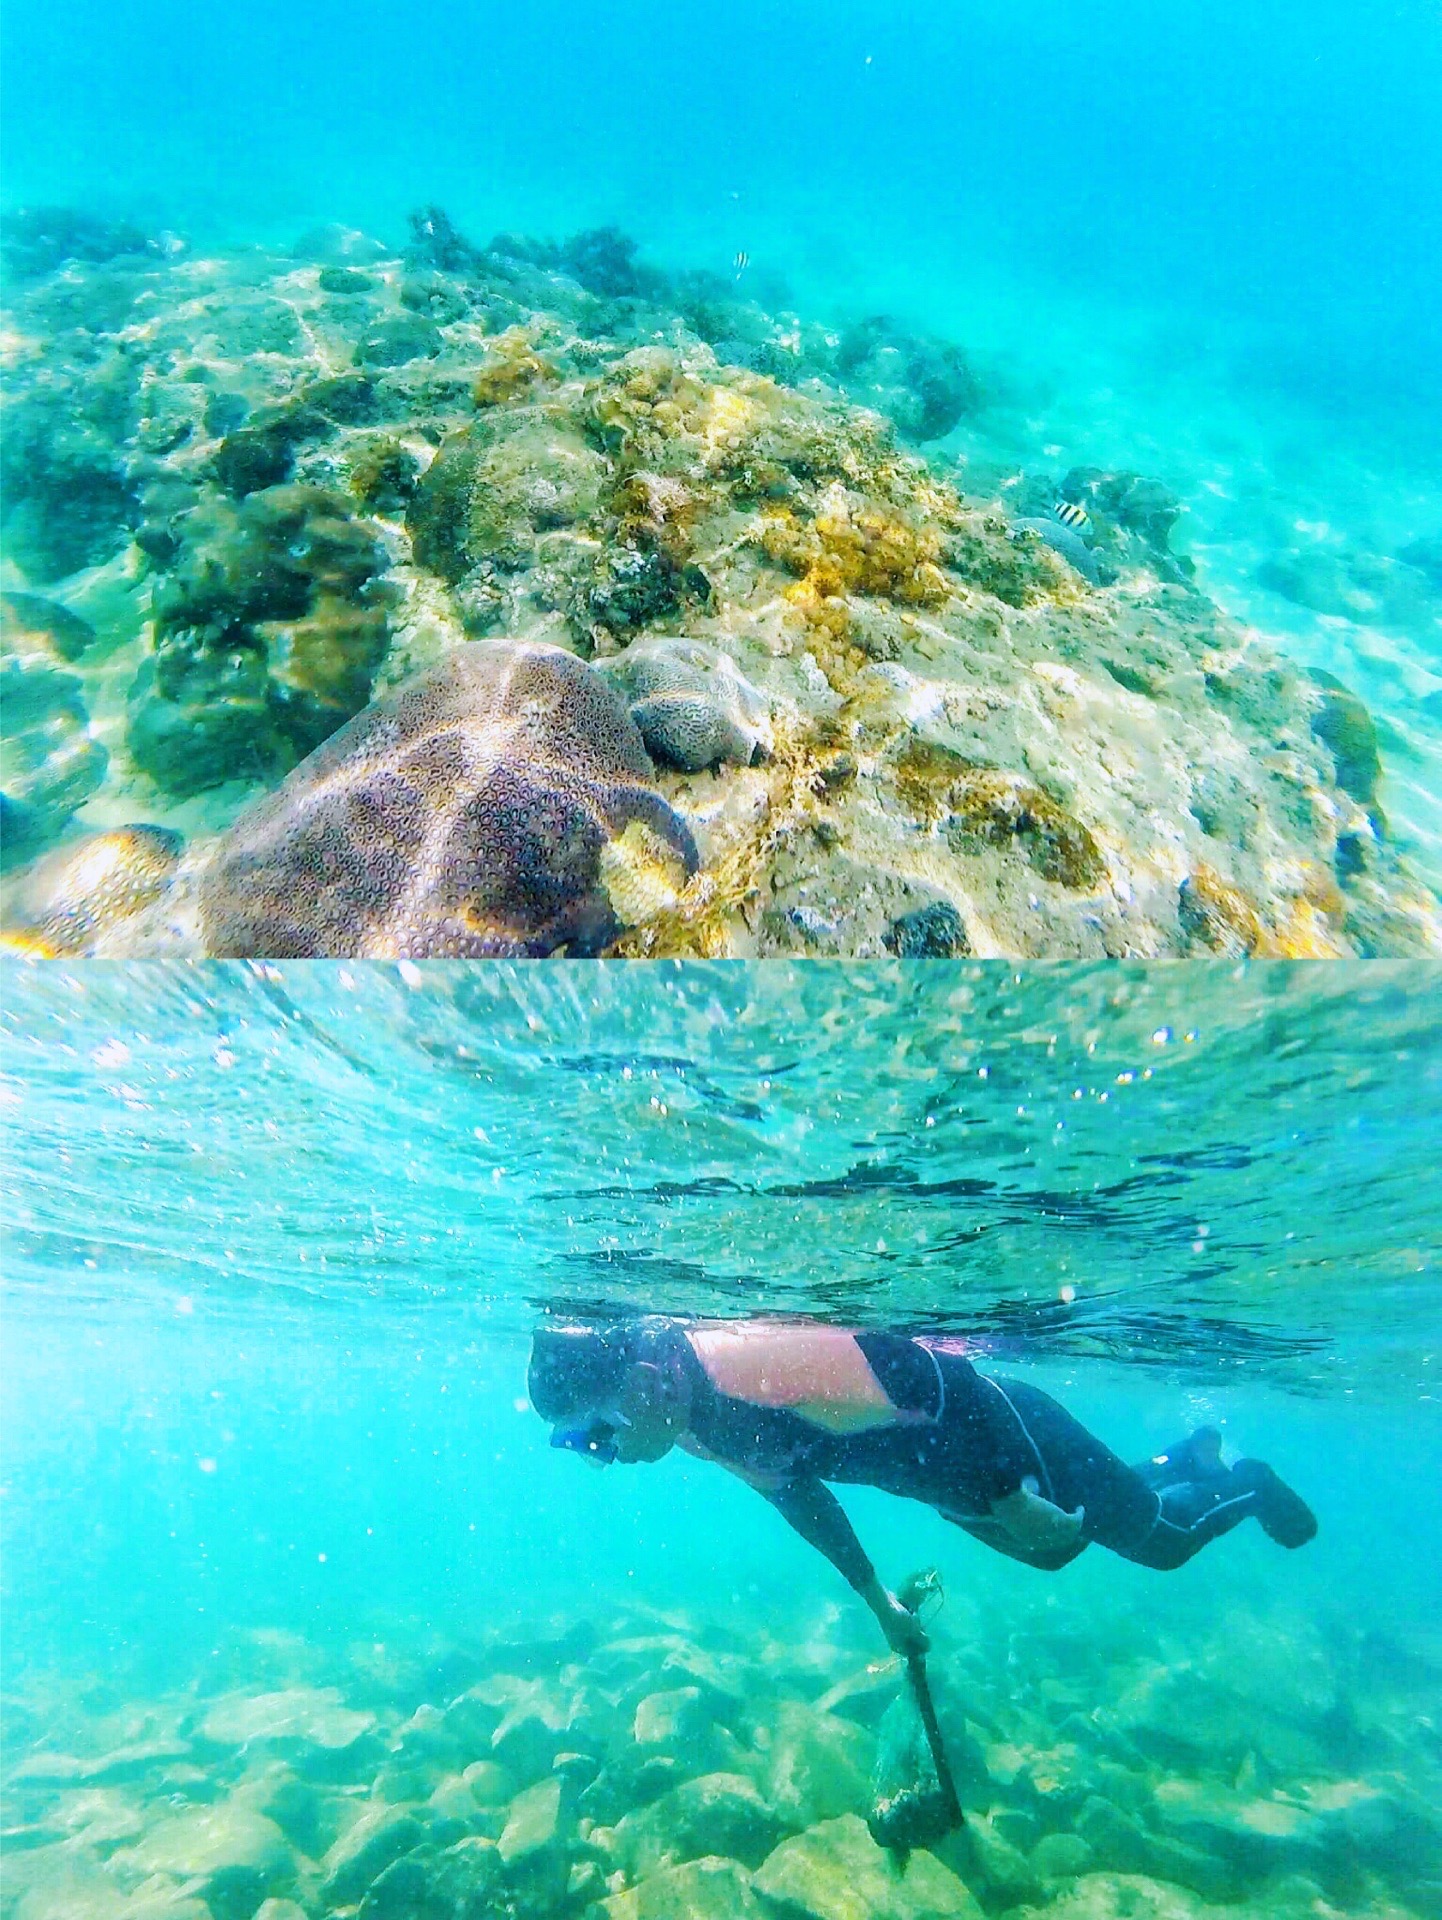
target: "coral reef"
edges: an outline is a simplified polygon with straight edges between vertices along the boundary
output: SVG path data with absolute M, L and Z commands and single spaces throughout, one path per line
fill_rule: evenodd
M 12 281 L 38 278 L 72 262 L 96 265 L 122 257 L 164 258 L 179 248 L 173 236 L 149 234 L 130 222 L 106 220 L 77 209 L 52 206 L 17 208 L 0 219 L 0 255 L 6 278 Z
M 8 586 L 55 590 L 98 630 L 69 664 L 88 704 L 130 667 L 129 754 L 115 753 L 97 796 L 105 823 L 216 795 L 185 827 L 198 860 L 255 787 L 269 787 L 361 708 L 481 636 L 559 646 L 614 673 L 662 767 L 656 784 L 702 848 L 702 868 L 668 905 L 622 935 L 620 951 L 867 954 L 909 950 L 908 916 L 943 907 L 960 922 L 937 939 L 977 955 L 1428 952 L 1442 949 L 1442 912 L 1386 829 L 1389 737 L 1351 696 L 1301 672 L 1217 610 L 1178 551 L 1181 501 L 1132 470 L 1036 468 L 992 483 L 913 447 L 985 412 L 989 395 L 959 350 L 876 316 L 837 330 L 757 302 L 752 283 L 649 267 L 625 235 L 603 228 L 555 244 L 507 233 L 479 246 L 427 206 L 399 252 L 346 229 L 316 230 L 288 254 L 209 259 L 147 251 L 40 272 L 15 290 L 5 438 Z M 1388 576 L 1433 593 L 1420 561 L 1396 558 Z M 706 687 L 679 672 L 685 648 L 707 649 Z M 668 893 L 652 875 L 631 909 Z
M 961 916 L 948 901 L 937 901 L 898 916 L 883 937 L 886 948 L 901 958 L 952 958 L 962 956 L 970 952 Z
M 87 835 L 36 862 L 22 878 L 2 936 L 10 950 L 43 957 L 109 952 L 134 917 L 157 905 L 173 882 L 183 850 L 183 836 L 171 829 L 140 825 Z
M 950 433 L 964 417 L 978 412 L 985 401 L 981 383 L 956 344 L 917 336 L 885 316 L 872 316 L 843 331 L 833 358 L 836 375 L 848 397 L 887 414 L 907 438 L 920 442 L 938 439 Z
M 592 1598 L 586 1612 L 494 1623 L 460 1642 L 383 1619 L 348 1640 L 217 1628 L 207 1663 L 162 1691 L 113 1662 L 105 1675 L 9 1673 L 12 1734 L 6 1775 L 7 1903 L 14 1920 L 141 1911 L 174 1920 L 326 1920 L 757 1920 L 1217 1920 L 1228 1914 L 1418 1920 L 1430 1913 L 1442 1836 L 1437 1755 L 1425 1710 L 1438 1679 L 1435 1639 L 1403 1622 L 1359 1636 L 1354 1615 L 1322 1622 L 1210 1600 L 1181 1643 L 1147 1610 L 993 1592 L 982 1582 L 957 1633 L 939 1622 L 931 1668 L 966 1825 L 902 1864 L 872 1841 L 865 1822 L 877 1728 L 902 1679 L 837 1608 L 791 1620 L 732 1606 L 724 1621 Z
M 104 747 L 91 736 L 82 680 L 67 667 L 82 654 L 93 637 L 85 622 L 34 595 L 0 595 L 0 824 L 6 861 L 27 857 L 60 835 L 77 809 L 96 792 L 104 780 L 108 757 Z
M 4 499 L 0 530 L 6 551 L 34 585 L 46 586 L 111 557 L 119 548 L 135 511 L 134 487 L 118 443 L 139 425 L 138 384 L 132 366 L 119 354 L 109 354 L 92 366 L 62 370 L 37 382 L 25 397 L 7 409 L 0 455 L 0 486 Z
M 629 922 L 649 882 L 671 900 L 697 864 L 690 832 L 650 784 L 651 762 L 625 710 L 602 679 L 561 648 L 481 642 L 369 709 L 300 766 L 278 790 L 243 815 L 222 841 L 200 890 L 206 947 L 219 955 L 533 955 L 598 952 Z
M 365 705 L 388 640 L 382 553 L 375 537 L 339 494 L 316 487 L 282 484 L 247 494 L 238 507 L 214 497 L 180 516 L 176 552 L 153 594 L 154 653 L 139 679 L 127 743 L 135 763 L 164 789 L 182 795 L 246 773 L 263 775 L 289 766 Z
M 664 765 L 692 774 L 728 761 L 744 766 L 769 753 L 772 739 L 767 703 L 727 655 L 697 642 L 668 638 L 637 641 L 603 667 L 629 698 L 631 714 L 651 755 Z

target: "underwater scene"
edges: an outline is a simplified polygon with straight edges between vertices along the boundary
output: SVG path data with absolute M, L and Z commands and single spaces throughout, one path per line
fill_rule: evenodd
M 15 964 L 5 968 L 4 1798 L 0 1908 L 7 1920 L 736 1920 L 1224 1920 L 1405 1920 L 1442 1913 L 1442 1791 L 1436 1153 L 1441 979 L 1430 964 L 830 964 Z
M 239 16 L 164 0 L 16 0 L 2 22 L 0 691 L 4 691 L 0 927 L 10 948 L 48 956 L 425 958 L 429 956 L 1390 957 L 1442 953 L 1442 365 L 1435 340 L 1442 234 L 1442 18 L 1431 0 L 1373 10 L 1276 0 L 1192 10 L 935 0 L 902 9 L 841 3 L 571 6 L 252 4 Z

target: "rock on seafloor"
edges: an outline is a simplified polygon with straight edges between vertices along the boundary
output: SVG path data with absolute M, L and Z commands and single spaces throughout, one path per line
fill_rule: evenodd
M 688 827 L 651 785 L 653 768 L 634 725 L 606 683 L 573 655 L 555 647 L 480 642 L 370 708 L 331 739 L 229 830 L 200 886 L 206 948 L 217 956 L 463 956 L 598 952 L 627 924 L 627 889 L 650 867 L 673 897 L 697 864 Z
M 982 1910 L 963 1882 L 929 1853 L 913 1852 L 904 1864 L 876 1844 L 859 1816 L 846 1815 L 816 1826 L 779 1846 L 755 1876 L 755 1887 L 786 1920 L 952 1920 L 981 1920 Z
M 35 595 L 0 594 L 0 725 L 3 729 L 3 757 L 0 761 L 0 830 L 7 859 L 33 852 L 60 836 L 74 814 L 103 784 L 108 762 L 107 750 L 92 736 L 84 682 L 73 666 L 93 637 L 83 621 Z
M 1427 1890 L 1442 1852 L 1438 1760 L 1420 1706 L 1436 1688 L 1436 1635 L 1398 1622 L 1391 1652 L 1358 1658 L 1351 1617 L 1313 1635 L 1285 1609 L 1257 1615 L 1201 1595 L 1165 1625 L 1123 1603 L 1097 1620 L 1097 1594 L 1027 1601 L 1011 1590 L 975 1599 L 957 1633 L 937 1622 L 930 1666 L 966 1809 L 965 1827 L 904 1859 L 875 1845 L 858 1806 L 836 1811 L 873 1759 L 878 1711 L 903 1682 L 896 1666 L 870 1663 L 869 1621 L 828 1608 L 750 1622 L 593 1600 L 587 1615 L 482 1626 L 460 1641 L 395 1621 L 341 1645 L 220 1628 L 198 1674 L 180 1664 L 168 1691 L 113 1662 L 105 1675 L 11 1672 L 7 1712 L 13 1732 L 5 1775 L 5 1920 L 735 1920 L 1041 1920 L 1215 1920 L 1252 1913 L 1286 1920 L 1430 1920 L 1437 1907 Z M 1189 1645 L 1182 1691 L 1166 1689 L 1181 1632 Z M 1167 1730 L 1173 1708 L 1185 1709 L 1189 1759 Z
M 426 206 L 399 247 L 344 228 L 316 228 L 291 250 L 197 257 L 172 240 L 53 209 L 13 223 L 3 458 L 6 626 L 27 636 L 2 669 L 21 689 L 6 719 L 6 832 L 17 859 L 44 852 L 65 834 L 140 820 L 187 835 L 186 885 L 242 810 L 348 727 L 382 728 L 397 690 L 481 641 L 554 646 L 612 676 L 648 751 L 669 824 L 604 829 L 591 909 L 487 891 L 476 928 L 436 897 L 419 841 L 394 845 L 397 937 L 423 951 L 610 951 L 636 955 L 1357 956 L 1442 952 L 1442 911 L 1388 827 L 1388 737 L 1352 692 L 1298 666 L 1218 609 L 1174 545 L 1182 503 L 1158 481 L 1130 471 L 1032 469 L 997 480 L 937 452 L 938 435 L 987 416 L 988 382 L 959 347 L 875 314 L 838 328 L 759 305 L 747 283 L 647 266 L 628 237 L 608 227 L 553 243 L 510 232 L 478 246 Z M 235 951 L 263 930 L 281 952 L 400 951 L 371 892 L 351 915 L 329 893 L 271 921 L 234 919 Z M 89 952 L 193 951 L 204 943 L 192 916 L 99 916 Z M 1408 591 L 1435 592 L 1421 549 Z M 420 929 L 396 902 L 430 897 Z
M 598 1911 L 607 1920 L 771 1920 L 770 1914 L 751 1891 L 750 1877 L 735 1861 L 721 1857 L 704 1857 L 680 1866 L 669 1868 L 642 1882 L 639 1886 L 606 1899 Z

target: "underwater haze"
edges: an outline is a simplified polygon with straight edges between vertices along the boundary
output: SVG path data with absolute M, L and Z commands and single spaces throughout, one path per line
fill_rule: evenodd
M 1430 965 L 960 966 L 65 966 L 6 970 L 5 1911 L 8 1920 L 286 1920 L 337 1913 L 430 1920 L 843 1920 L 1048 1912 L 1060 1920 L 1217 1920 L 1226 1913 L 1409 1920 L 1442 1912 L 1437 1363 L 1439 975 Z M 527 1339 L 545 1315 L 807 1316 L 963 1337 L 977 1367 L 1045 1387 L 1127 1459 L 1147 1458 L 1207 1422 L 1291 1481 L 1319 1515 L 1318 1538 L 1288 1553 L 1248 1522 L 1175 1574 L 1147 1572 L 1095 1547 L 1058 1575 L 1011 1564 L 915 1504 L 847 1488 L 844 1501 L 887 1584 L 934 1565 L 946 1586 L 929 1664 L 967 1825 L 903 1865 L 867 1835 L 873 1768 L 902 1679 L 859 1601 L 746 1485 L 697 1459 L 589 1472 L 527 1407 Z
M 706 274 L 792 331 L 874 320 L 893 360 L 925 336 L 966 354 L 978 401 L 925 446 L 977 498 L 1007 497 L 1033 524 L 1069 474 L 1143 475 L 1180 504 L 1173 550 L 1226 613 L 1362 697 L 1377 726 L 1351 797 L 1372 808 L 1376 750 L 1385 776 L 1375 823 L 1436 886 L 1442 867 L 1442 368 L 1435 323 L 1442 286 L 1442 18 L 1433 0 L 1396 0 L 1362 9 L 1333 0 L 1226 0 L 1212 8 L 945 0 L 906 6 L 783 4 L 573 6 L 253 4 L 238 12 L 158 0 L 14 0 L 2 25 L 6 209 L 69 207 L 165 235 L 193 261 L 237 246 L 283 249 L 332 222 L 364 230 L 398 255 L 414 210 L 440 205 L 469 240 L 545 243 L 619 226 L 657 272 Z M 141 440 L 158 457 L 190 431 L 174 394 Z M 87 683 L 90 718 L 114 755 L 113 691 Z M 59 588 L 63 603 L 93 620 L 100 599 L 82 582 Z M 42 588 L 95 553 L 10 580 Z M 1341 951 L 1407 953 L 1398 935 Z M 38 482 L 29 455 L 11 497 Z M 716 335 L 723 363 L 746 343 Z

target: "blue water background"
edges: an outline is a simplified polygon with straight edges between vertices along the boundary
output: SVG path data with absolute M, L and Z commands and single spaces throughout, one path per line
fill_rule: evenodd
M 1442 394 L 1435 316 L 1442 217 L 1442 21 L 1432 0 L 1358 8 L 1335 1 L 1224 0 L 1211 8 L 1162 8 L 1136 0 L 1091 9 L 1055 0 L 885 6 L 734 0 L 724 8 L 653 4 L 501 6 L 432 0 L 404 10 L 359 0 L 209 10 L 169 0 L 20 0 L 6 10 L 7 198 L 139 203 L 210 235 L 288 237 L 308 219 L 349 219 L 393 234 L 418 198 L 440 198 L 469 229 L 553 232 L 616 218 L 659 252 L 723 269 L 737 250 L 811 288 L 927 307 L 933 320 L 964 323 L 973 290 L 995 275 L 1067 302 L 1092 300 L 1190 324 L 1197 344 L 1238 321 L 1277 329 L 1272 371 L 1343 416 L 1389 406 L 1412 417 Z
M 1440 980 L 1428 967 L 838 967 L 345 967 L 9 969 L 6 981 L 6 1247 L 3 1602 L 10 1669 L 121 1658 L 162 1684 L 187 1676 L 228 1629 L 295 1627 L 325 1645 L 400 1619 L 416 1634 L 631 1599 L 716 1610 L 763 1629 L 846 1592 L 761 1501 L 719 1469 L 685 1460 L 598 1473 L 554 1450 L 525 1400 L 526 1335 L 542 1307 L 824 1313 L 845 1320 L 966 1330 L 988 1365 L 1044 1384 L 1131 1459 L 1208 1420 L 1296 1481 L 1322 1518 L 1314 1546 L 1285 1555 L 1248 1525 L 1176 1575 L 1156 1576 L 1093 1549 L 1053 1589 L 1122 1640 L 1129 1610 L 1186 1639 L 1200 1620 L 1250 1604 L 1361 1634 L 1430 1633 L 1442 1547 L 1437 1292 Z M 847 1503 L 886 1578 L 935 1561 L 957 1599 L 1033 1607 L 1051 1578 L 1009 1564 L 911 1504 L 848 1491 Z

